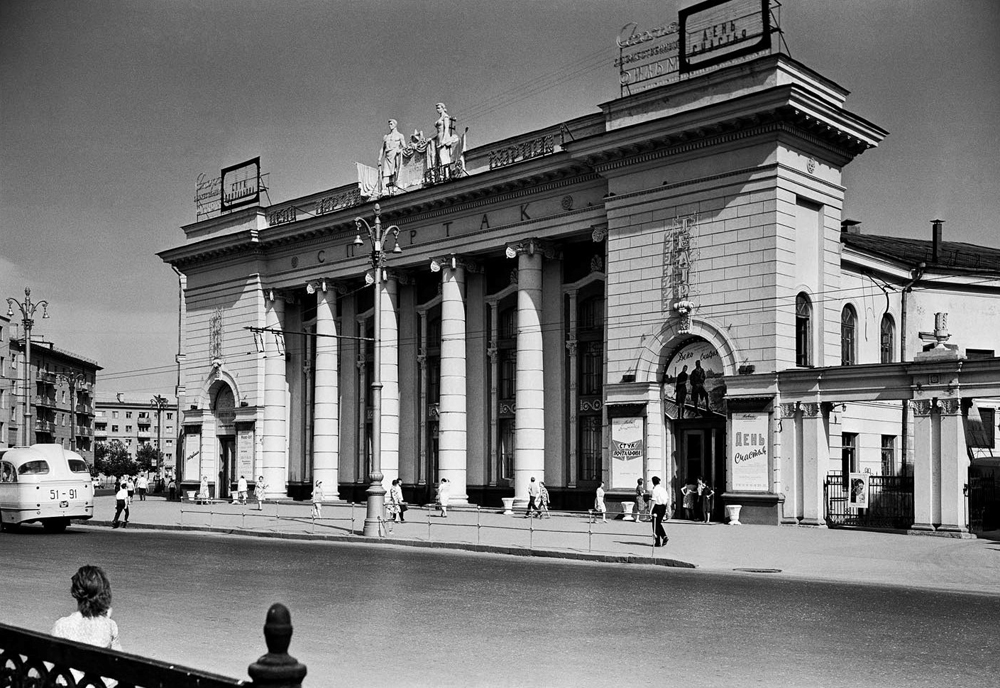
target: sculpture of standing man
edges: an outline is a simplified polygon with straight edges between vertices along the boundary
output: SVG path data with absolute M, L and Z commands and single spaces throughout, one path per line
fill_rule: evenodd
M 448 165 L 452 162 L 452 149 L 454 145 L 458 140 L 453 131 L 453 120 L 448 114 L 444 103 L 438 103 L 436 107 L 439 117 L 435 123 L 436 132 L 435 139 L 435 166 L 438 167 Z
M 379 157 L 381 192 L 386 192 L 390 186 L 395 186 L 397 176 L 402 163 L 402 153 L 406 144 L 404 136 L 397 129 L 397 123 L 395 119 L 388 120 L 389 131 L 383 138 L 383 142 Z

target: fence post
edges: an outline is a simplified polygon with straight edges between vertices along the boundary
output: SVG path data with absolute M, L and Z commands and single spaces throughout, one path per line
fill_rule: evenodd
M 253 686 L 266 686 L 274 688 L 300 688 L 308 668 L 287 653 L 293 629 L 291 624 L 289 611 L 283 604 L 275 603 L 268 609 L 264 630 L 265 641 L 269 652 L 262 656 L 255 662 L 248 666 L 248 673 L 253 681 Z
M 588 525 L 588 552 L 592 552 L 592 528 L 594 521 L 594 509 L 587 510 L 589 514 Z
M 477 505 L 477 546 L 479 546 L 481 541 L 480 539 L 481 525 L 481 506 Z

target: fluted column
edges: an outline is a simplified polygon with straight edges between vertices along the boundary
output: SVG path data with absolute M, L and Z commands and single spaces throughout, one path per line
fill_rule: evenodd
M 956 533 L 963 535 L 969 532 L 965 504 L 965 488 L 968 482 L 970 460 L 966 442 L 960 398 L 948 398 L 941 401 L 940 426 L 939 434 L 941 451 L 939 460 L 940 466 L 940 519 L 937 527 L 938 531 Z
M 460 504 L 468 503 L 466 461 L 467 457 L 466 336 L 465 281 L 466 263 L 456 256 L 452 255 L 431 262 L 431 269 L 442 273 L 439 424 L 438 463 L 438 478 L 447 478 L 451 484 L 450 500 Z
M 287 458 L 286 409 L 287 390 L 286 367 L 283 336 L 276 334 L 282 332 L 284 321 L 284 299 L 271 290 L 265 292 L 265 326 L 269 331 L 263 334 L 264 354 L 264 400 L 261 474 L 268 487 L 265 496 L 269 498 L 286 495 Z
M 339 348 L 336 321 L 336 294 L 331 283 L 324 281 L 309 287 L 316 294 L 316 328 L 313 425 L 313 481 L 322 480 L 325 498 L 339 501 L 339 387 L 338 360 Z
M 386 486 L 399 477 L 399 430 L 400 398 L 398 369 L 399 365 L 399 336 L 398 303 L 399 275 L 391 270 L 385 270 L 382 285 L 381 311 L 380 378 L 382 384 L 381 403 L 381 471 L 383 476 L 382 485 Z
M 544 481 L 545 426 L 544 419 L 544 383 L 543 340 L 541 326 L 542 300 L 542 253 L 535 241 L 507 247 L 507 256 L 518 258 L 517 326 L 517 345 L 515 391 L 516 406 L 515 415 L 515 458 L 514 462 L 515 492 L 515 505 L 525 505 L 528 500 L 528 487 L 531 477 Z

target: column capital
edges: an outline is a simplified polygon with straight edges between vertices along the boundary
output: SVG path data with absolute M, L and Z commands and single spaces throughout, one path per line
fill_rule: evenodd
M 821 415 L 822 411 L 822 404 L 818 402 L 797 402 L 800 409 L 805 417 L 816 417 Z
M 554 244 L 549 241 L 533 238 L 507 244 L 505 254 L 508 259 L 513 259 L 523 254 L 532 255 L 539 253 L 548 259 L 553 260 L 558 258 L 559 256 Z
M 435 258 L 430 261 L 430 270 L 436 273 L 441 271 L 445 268 L 450 268 L 453 270 L 460 268 L 464 269 L 467 273 L 477 273 L 484 272 L 481 264 L 474 260 L 464 256 L 455 253 L 451 253 L 440 257 Z
M 308 294 L 325 293 L 332 292 L 338 295 L 343 295 L 349 292 L 346 284 L 339 280 L 335 280 L 331 278 L 323 277 L 311 280 L 306 283 L 306 290 Z
M 783 403 L 779 404 L 780 418 L 794 418 L 800 407 L 800 402 L 793 402 L 789 403 Z
M 920 416 L 929 416 L 934 409 L 938 407 L 937 399 L 933 398 L 928 399 L 920 399 L 912 400 L 909 402 L 914 410 L 915 415 Z

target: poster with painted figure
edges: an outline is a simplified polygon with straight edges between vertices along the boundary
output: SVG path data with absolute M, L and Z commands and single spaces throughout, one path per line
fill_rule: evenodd
M 724 400 L 726 389 L 723 379 L 725 373 L 721 359 L 713 345 L 703 339 L 697 339 L 681 346 L 671 359 L 666 369 L 664 394 L 666 399 L 673 402 L 674 418 L 689 418 L 698 416 L 703 412 L 725 413 Z

